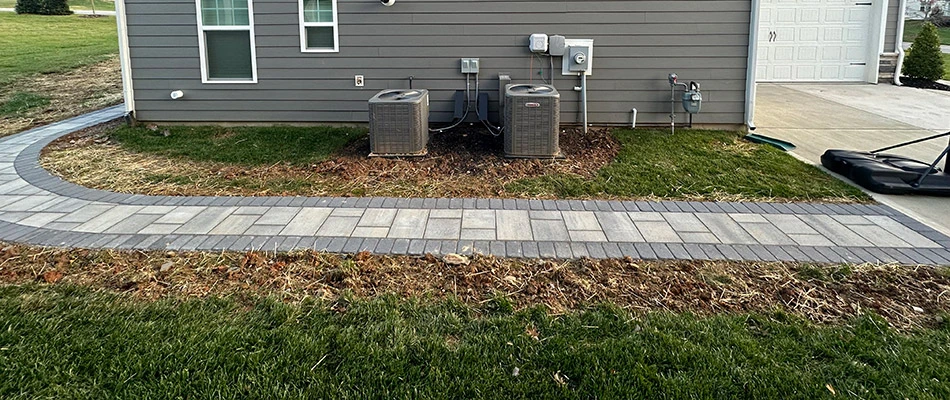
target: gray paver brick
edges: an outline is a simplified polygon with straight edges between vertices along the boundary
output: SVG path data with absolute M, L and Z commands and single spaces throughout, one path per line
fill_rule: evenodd
M 360 217 L 354 216 L 343 217 L 329 216 L 316 232 L 316 236 L 339 236 L 343 237 L 350 236 L 355 229 L 359 221 Z
M 498 240 L 517 240 L 528 241 L 533 240 L 531 229 L 527 229 L 530 225 L 530 221 L 528 211 L 524 210 L 498 210 L 496 213 L 496 234 Z
M 697 216 L 721 242 L 725 244 L 752 244 L 757 243 L 753 237 L 749 235 L 746 231 L 727 214 L 701 214 Z
M 439 219 L 430 217 L 427 224 L 424 236 L 427 239 L 451 239 L 458 240 L 460 237 L 461 223 L 461 219 Z
M 521 242 L 506 242 L 506 256 L 513 258 L 523 258 L 523 248 Z
M 157 220 L 161 215 L 145 214 L 134 214 L 106 230 L 107 233 L 126 234 L 132 234 L 137 233 Z
M 591 231 L 595 230 L 600 231 L 601 227 L 594 213 L 589 211 L 565 211 L 561 213 L 566 227 L 570 230 L 586 230 Z
M 771 214 L 765 216 L 765 219 L 786 234 L 819 234 L 815 230 L 796 216 L 795 215 L 779 214 Z
M 635 242 L 644 241 L 643 237 L 627 214 L 618 212 L 599 212 L 595 214 L 600 226 L 602 227 L 607 239 L 616 242 Z
M 494 229 L 462 229 L 460 235 L 460 240 L 496 240 L 495 231 Z
M 280 234 L 290 236 L 313 236 L 318 229 L 330 215 L 331 210 L 326 208 L 310 208 L 300 210 L 286 226 Z M 262 221 L 271 221 L 267 219 L 262 219 Z M 267 218 L 266 213 L 264 218 Z
M 462 214 L 462 229 L 495 229 L 495 210 L 464 210 Z
M 531 220 L 531 228 L 534 240 L 543 241 L 565 241 L 570 240 L 570 236 L 564 224 L 561 220 Z
M 428 210 L 399 209 L 395 217 L 389 235 L 390 238 L 422 238 L 425 232 L 425 228 L 428 218 Z
M 910 247 L 909 244 L 888 231 L 876 225 L 850 225 L 849 228 L 856 233 L 874 245 L 881 247 Z
M 684 243 L 693 243 L 714 244 L 721 243 L 718 239 L 714 234 L 707 232 L 680 232 L 679 235 Z
M 869 246 L 872 244 L 849 229 L 844 225 L 834 220 L 831 216 L 823 215 L 802 215 L 801 219 L 830 240 L 838 246 L 853 246 L 858 247 Z
M 540 258 L 540 252 L 539 247 L 537 242 L 523 242 L 522 245 L 523 253 L 524 257 L 529 258 Z
M 902 240 L 915 247 L 941 247 L 936 243 L 929 239 L 908 228 L 902 224 L 896 221 L 892 217 L 882 216 L 867 216 L 866 218 L 873 222 L 876 225 L 881 227 L 900 238 Z
M 672 228 L 678 232 L 708 232 L 708 228 L 697 218 L 695 214 L 689 213 L 663 213 L 665 220 L 669 223 Z
M 539 242 L 537 244 L 539 253 L 539 257 L 544 258 L 556 258 L 557 254 L 555 250 L 554 242 Z
M 408 249 L 408 254 L 413 255 L 422 255 L 425 251 L 426 241 L 422 239 L 414 239 L 410 241 Z
M 608 258 L 621 258 L 624 256 L 622 251 L 617 243 L 603 243 L 602 246 Z M 632 244 L 631 247 L 632 249 Z
M 758 243 L 766 245 L 791 245 L 796 243 L 776 227 L 768 223 L 739 223 Z
M 557 258 L 562 259 L 569 259 L 574 257 L 574 254 L 569 243 L 570 242 L 554 242 L 554 246 Z
M 352 237 L 375 238 L 384 238 L 388 236 L 389 231 L 389 227 L 367 227 L 357 226 L 354 230 L 351 235 Z
M 637 221 L 635 224 L 642 236 L 646 242 L 664 242 L 668 243 L 681 242 L 681 239 L 667 222 Z
M 667 260 L 670 259 L 674 259 L 674 255 L 666 244 L 660 243 L 650 243 L 650 247 L 652 251 L 655 255 L 657 259 Z M 641 251 L 641 256 L 643 253 Z
M 234 215 L 232 214 L 226 218 L 209 232 L 211 234 L 220 235 L 235 234 L 239 235 L 242 234 L 258 220 L 260 216 L 254 215 Z

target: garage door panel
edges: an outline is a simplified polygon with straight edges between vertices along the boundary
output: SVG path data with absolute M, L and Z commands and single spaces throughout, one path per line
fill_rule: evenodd
M 762 4 L 760 26 L 758 67 L 761 71 L 757 73 L 759 81 L 863 81 L 866 77 L 871 21 L 870 23 L 871 7 L 851 1 L 839 0 L 765 0 Z

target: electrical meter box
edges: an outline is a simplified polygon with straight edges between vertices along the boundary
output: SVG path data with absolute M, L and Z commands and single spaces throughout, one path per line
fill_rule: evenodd
M 683 93 L 682 102 L 684 108 L 687 113 L 694 114 L 699 113 L 701 109 L 702 99 L 702 94 L 697 90 L 691 90 Z
M 584 46 L 571 46 L 568 51 L 569 59 L 569 71 L 574 72 L 584 72 L 588 71 L 591 51 L 590 52 L 590 47 Z
M 544 53 L 548 51 L 549 39 L 547 34 L 539 33 L 534 34 L 530 35 L 529 42 L 529 48 L 531 52 L 536 53 Z

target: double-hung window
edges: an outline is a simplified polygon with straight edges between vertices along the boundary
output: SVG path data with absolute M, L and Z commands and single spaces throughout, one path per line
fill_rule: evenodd
M 196 0 L 198 11 L 199 46 L 201 62 L 202 81 L 206 83 L 256 83 L 257 79 L 252 0 Z
M 301 52 L 338 52 L 339 48 L 338 39 L 337 10 L 337 0 L 299 0 Z

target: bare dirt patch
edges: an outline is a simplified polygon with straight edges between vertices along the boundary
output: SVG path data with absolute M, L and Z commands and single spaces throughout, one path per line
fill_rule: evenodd
M 17 93 L 33 93 L 50 98 L 48 105 L 31 109 L 17 115 L 0 117 L 0 136 L 5 136 L 37 126 L 58 121 L 117 104 L 122 102 L 121 78 L 118 57 L 113 57 L 108 60 L 76 69 L 65 73 L 41 74 L 19 79 L 11 84 L 0 87 L 0 102 L 5 101 Z
M 346 147 L 330 160 L 307 166 L 280 164 L 253 167 L 219 163 L 188 161 L 132 152 L 109 140 L 109 131 L 119 125 L 114 123 L 73 133 L 58 140 L 45 149 L 41 164 L 54 174 L 83 186 L 123 193 L 136 193 L 154 195 L 274 196 L 285 195 L 314 196 L 470 197 L 514 197 L 518 194 L 506 193 L 505 184 L 523 178 L 563 173 L 590 178 L 617 156 L 619 145 L 606 129 L 595 129 L 586 134 L 579 130 L 571 129 L 563 131 L 560 137 L 562 150 L 569 158 L 549 160 L 507 159 L 502 156 L 502 139 L 483 134 L 480 129 L 462 129 L 456 132 L 433 135 L 429 145 L 429 155 L 421 158 L 368 158 L 369 140 L 364 138 Z
M 740 263 L 689 261 L 589 260 L 567 261 L 521 260 L 475 257 L 466 265 L 450 265 L 437 257 L 375 256 L 363 253 L 347 257 L 306 251 L 289 253 L 257 252 L 191 253 L 71 250 L 8 245 L 0 251 L 0 283 L 9 284 L 36 282 L 51 284 L 72 284 L 132 294 L 143 299 L 244 295 L 274 296 L 289 303 L 311 298 L 345 302 L 348 296 L 371 297 L 392 293 L 402 297 L 454 298 L 475 306 L 502 299 L 518 309 L 542 305 L 555 314 L 606 302 L 638 312 L 662 311 L 704 314 L 784 311 L 818 323 L 839 323 L 872 310 L 898 329 L 907 330 L 941 323 L 950 310 L 950 274 L 938 268 L 888 265 L 829 266 L 777 263 Z

